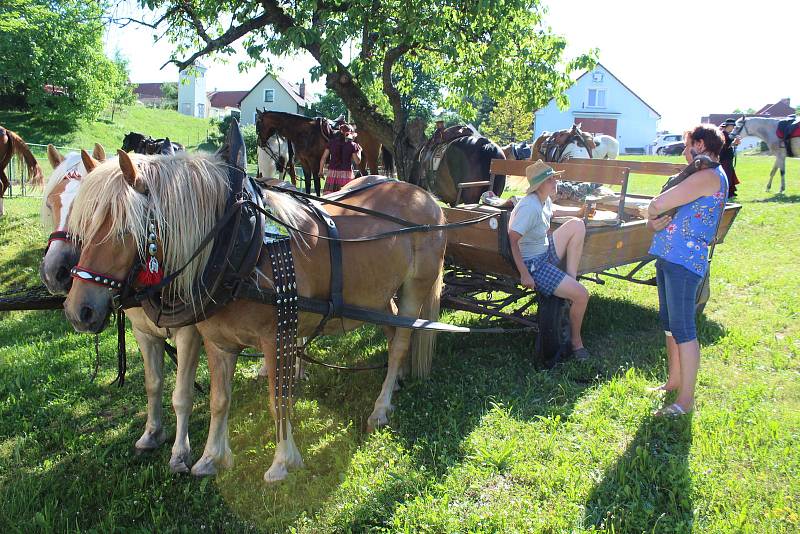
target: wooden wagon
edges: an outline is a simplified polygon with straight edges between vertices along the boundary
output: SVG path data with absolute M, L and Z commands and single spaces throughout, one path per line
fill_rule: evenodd
M 533 292 L 519 285 L 519 275 L 513 261 L 508 236 L 508 224 L 511 210 L 482 205 L 460 205 L 444 208 L 449 223 L 472 219 L 477 215 L 492 213 L 497 215 L 478 224 L 449 230 L 446 255 L 447 267 L 441 305 L 448 308 L 473 312 L 492 318 L 511 320 L 526 326 L 539 327 L 535 353 L 537 365 L 551 367 L 561 358 L 569 338 L 568 306 L 563 300 L 555 298 L 532 298 Z M 665 163 L 609 160 L 574 160 L 574 163 L 550 164 L 554 169 L 564 171 L 563 180 L 598 183 L 618 189 L 618 194 L 599 203 L 597 217 L 588 220 L 584 249 L 578 272 L 579 277 L 602 284 L 605 276 L 648 285 L 655 285 L 655 278 L 636 278 L 643 267 L 656 259 L 647 252 L 653 238 L 642 212 L 652 197 L 628 193 L 629 173 L 668 176 L 679 172 L 685 165 Z M 507 183 L 513 183 L 516 177 L 524 184 L 525 169 L 531 162 L 522 160 L 492 160 L 490 173 L 507 175 Z M 722 242 L 740 209 L 741 205 L 728 203 L 717 236 L 717 243 Z M 698 297 L 698 308 L 701 312 L 710 294 L 706 291 Z M 530 309 L 538 300 L 537 317 L 531 314 Z M 467 187 L 479 187 L 485 183 L 462 184 Z M 626 272 L 620 272 L 619 267 L 629 267 Z M 556 219 L 553 229 L 560 224 Z

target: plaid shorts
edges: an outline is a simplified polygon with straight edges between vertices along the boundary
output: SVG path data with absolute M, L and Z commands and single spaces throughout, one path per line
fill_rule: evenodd
M 560 260 L 556 252 L 553 237 L 551 234 L 547 252 L 529 259 L 524 259 L 523 262 L 531 274 L 534 280 L 536 290 L 550 297 L 567 274 L 558 267 Z

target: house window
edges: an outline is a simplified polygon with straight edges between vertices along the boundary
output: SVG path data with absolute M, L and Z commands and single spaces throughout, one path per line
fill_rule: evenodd
M 606 89 L 589 89 L 588 92 L 587 107 L 596 108 L 602 108 L 606 107 Z
M 599 71 L 595 71 L 592 75 L 592 77 L 593 81 L 599 83 L 603 81 L 603 73 Z
M 197 116 L 200 117 L 205 117 L 205 105 L 202 103 L 198 103 L 197 106 Z
M 274 89 L 267 89 L 265 90 L 264 91 L 264 102 L 274 102 Z
M 186 115 L 191 115 L 192 111 L 192 108 L 191 103 L 183 103 L 182 106 L 182 113 Z

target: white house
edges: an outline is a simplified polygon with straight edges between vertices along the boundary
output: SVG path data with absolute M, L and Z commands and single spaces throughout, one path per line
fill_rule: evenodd
M 598 63 L 595 68 L 582 74 L 566 92 L 570 103 L 569 107 L 561 112 L 553 98 L 545 107 L 535 111 L 534 140 L 543 132 L 568 128 L 575 123 L 581 123 L 583 130 L 594 133 L 604 133 L 614 136 L 619 140 L 621 152 L 634 153 L 644 153 L 646 148 L 656 136 L 657 122 L 662 116 L 602 65 Z
M 209 116 L 209 103 L 206 91 L 206 80 L 205 75 L 207 68 L 197 62 L 194 66 L 187 70 L 181 71 L 179 75 L 178 92 L 178 109 L 179 113 L 190 116 L 205 118 Z
M 241 114 L 241 125 L 255 124 L 256 109 L 274 111 L 278 111 L 299 114 L 303 114 L 308 105 L 305 96 L 305 84 L 303 80 L 297 87 L 284 79 L 267 74 L 240 100 L 239 107 Z

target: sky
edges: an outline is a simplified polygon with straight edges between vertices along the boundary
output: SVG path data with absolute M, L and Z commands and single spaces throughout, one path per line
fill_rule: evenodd
M 727 113 L 737 109 L 756 108 L 789 97 L 793 106 L 800 106 L 800 66 L 789 58 L 796 57 L 797 38 L 784 28 L 800 19 L 800 1 L 794 0 L 668 0 L 542 0 L 548 11 L 544 19 L 554 32 L 565 37 L 568 43 L 566 58 L 572 57 L 593 48 L 599 48 L 599 62 L 662 115 L 658 130 L 683 131 L 709 113 Z M 132 25 L 110 30 L 106 36 L 106 50 L 110 56 L 117 48 L 130 60 L 131 80 L 138 83 L 177 80 L 177 69 L 172 65 L 160 68 L 168 60 L 172 47 L 165 39 L 153 44 L 153 32 L 148 28 Z M 248 90 L 264 75 L 264 68 L 258 67 L 239 74 L 235 57 L 226 64 L 204 61 L 210 67 L 207 75 L 207 90 Z M 324 81 L 310 82 L 309 70 L 316 63 L 307 53 L 289 58 L 279 58 L 274 62 L 281 76 L 296 83 L 305 78 L 310 95 L 324 92 Z M 120 15 L 138 12 L 131 4 L 118 7 Z

